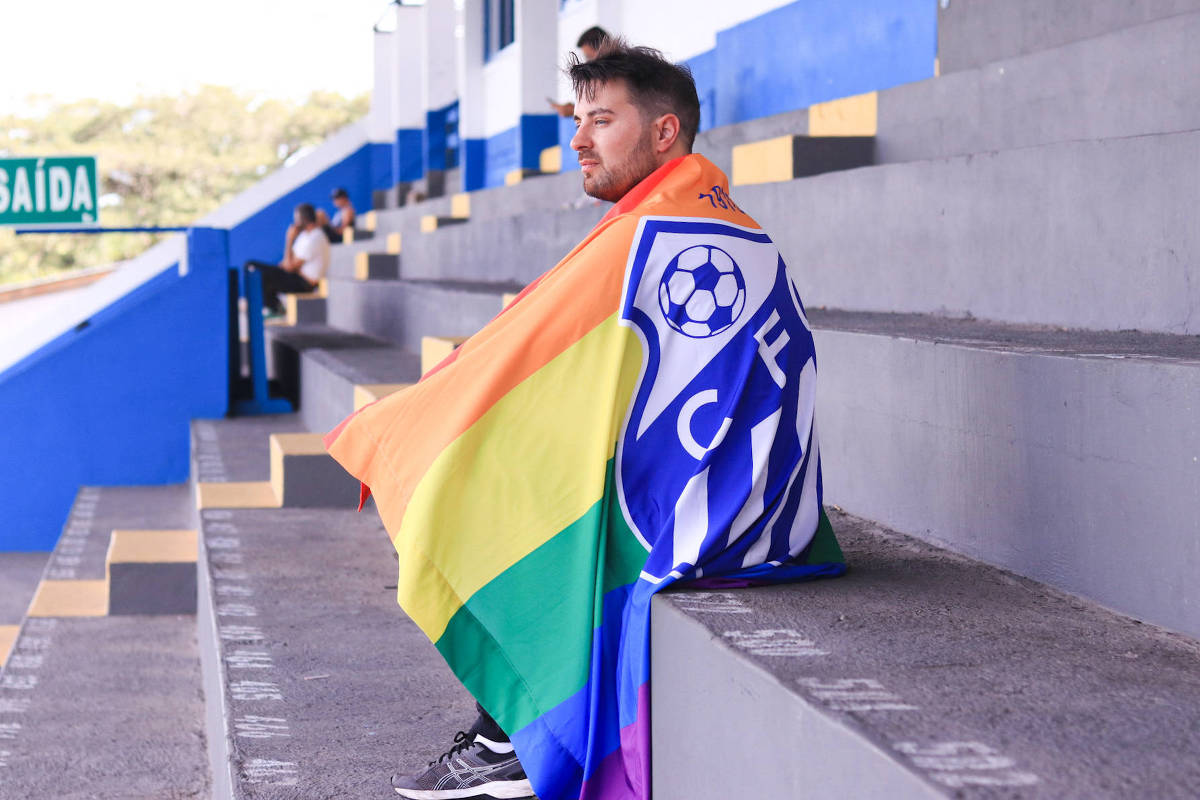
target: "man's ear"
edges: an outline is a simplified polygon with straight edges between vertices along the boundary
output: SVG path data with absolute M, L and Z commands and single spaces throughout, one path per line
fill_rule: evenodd
M 665 153 L 673 147 L 679 135 L 680 129 L 680 123 L 678 117 L 672 113 L 660 117 L 656 120 L 654 125 L 656 137 L 655 146 L 656 152 Z

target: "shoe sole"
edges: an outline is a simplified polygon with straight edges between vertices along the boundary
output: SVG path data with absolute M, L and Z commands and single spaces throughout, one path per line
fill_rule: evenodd
M 435 790 L 401 789 L 393 787 L 396 793 L 409 800 L 463 800 L 468 798 L 489 797 L 499 800 L 518 800 L 535 797 L 530 782 L 526 779 L 517 781 L 494 782 L 470 788 L 454 790 Z

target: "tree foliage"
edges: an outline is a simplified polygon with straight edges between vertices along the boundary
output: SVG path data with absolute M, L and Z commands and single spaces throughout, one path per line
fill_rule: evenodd
M 314 146 L 345 125 L 365 115 L 368 105 L 367 97 L 347 98 L 332 92 L 314 92 L 303 102 L 259 98 L 224 87 L 206 86 L 192 93 L 143 97 L 128 106 L 89 100 L 48 106 L 44 114 L 0 116 L 0 157 L 96 155 L 101 199 L 100 221 L 103 226 L 169 226 L 190 224 L 279 167 L 302 148 Z M 0 283 L 47 277 L 63 270 L 102 265 L 133 257 L 159 238 L 146 234 L 66 235 L 15 235 L 11 229 L 0 228 Z

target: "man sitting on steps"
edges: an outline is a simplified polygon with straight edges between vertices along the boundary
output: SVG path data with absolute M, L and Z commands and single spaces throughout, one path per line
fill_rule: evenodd
M 310 203 L 302 203 L 295 207 L 293 224 L 288 228 L 285 240 L 285 252 L 283 260 L 278 265 L 256 260 L 246 261 L 246 268 L 254 267 L 262 274 L 263 308 L 275 314 L 281 314 L 283 309 L 279 293 L 306 293 L 314 291 L 327 272 L 330 260 L 330 245 L 325 233 L 318 223 L 315 209 Z
M 814 415 L 816 368 L 813 341 L 797 291 L 771 238 L 729 197 L 727 179 L 709 160 L 690 152 L 699 124 L 699 100 L 690 73 L 651 50 L 612 41 L 591 60 L 568 68 L 576 92 L 574 140 L 586 193 L 615 204 L 585 240 L 416 385 L 367 406 L 342 422 L 324 441 L 331 454 L 372 494 L 399 556 L 398 599 L 478 702 L 479 720 L 443 755 L 418 774 L 393 776 L 395 793 L 413 800 L 539 797 L 543 800 L 645 800 L 649 797 L 650 601 L 655 592 L 679 582 L 724 587 L 841 575 L 845 563 L 825 514 Z

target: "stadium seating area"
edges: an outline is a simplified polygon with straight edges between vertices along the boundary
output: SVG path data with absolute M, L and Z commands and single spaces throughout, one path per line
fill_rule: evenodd
M 818 411 L 827 503 L 852 571 L 839 581 L 736 591 L 673 592 L 656 600 L 654 623 L 654 795 L 657 800 L 817 797 L 1191 797 L 1200 780 L 1200 425 L 1200 243 L 1191 202 L 1200 182 L 1199 11 L 1181 2 L 1138 16 L 1082 17 L 1055 3 L 1052 22 L 1012 13 L 991 37 L 970 26 L 942 29 L 940 77 L 703 133 L 695 146 L 731 175 L 733 196 L 776 240 L 807 303 L 821 365 Z M 0 792 L 15 797 L 121 796 L 255 798 L 388 796 L 387 776 L 436 756 L 472 716 L 471 701 L 421 634 L 394 605 L 394 553 L 374 512 L 355 513 L 357 486 L 324 455 L 316 438 L 358 407 L 413 382 L 581 239 L 605 211 L 582 196 L 577 172 L 515 175 L 510 185 L 371 211 L 339 246 L 323 291 L 289 299 L 287 319 L 267 328 L 269 370 L 298 410 L 291 415 L 195 420 L 190 484 L 160 487 L 83 487 L 51 558 L 4 562 L 3 586 L 38 587 L 26 614 L 0 606 L 0 656 L 11 649 L 0 676 Z M 968 44 L 987 40 L 985 63 Z

